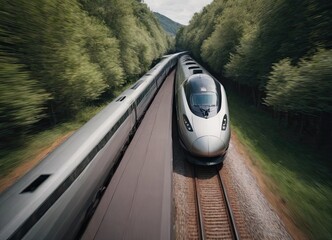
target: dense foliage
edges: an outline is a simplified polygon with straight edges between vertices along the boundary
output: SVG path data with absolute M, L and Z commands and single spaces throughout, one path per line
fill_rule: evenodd
M 170 45 L 170 40 L 160 26 L 152 13 L 144 3 L 132 0 L 36 0 L 24 0 L 18 1 L 0 0 L 0 137 L 2 146 L 13 140 L 17 141 L 32 125 L 43 119 L 49 119 L 53 124 L 64 119 L 72 116 L 83 106 L 99 98 L 107 92 L 109 96 L 120 86 L 146 71 L 153 60 L 159 57 L 167 51 Z
M 265 104 L 275 111 L 275 115 L 286 116 L 287 121 L 302 133 L 312 136 L 317 143 L 331 143 L 332 135 L 332 50 L 332 17 L 330 13 L 332 6 L 331 1 L 321 0 L 237 0 L 231 1 L 223 0 L 217 1 L 215 0 L 192 18 L 189 25 L 181 29 L 177 36 L 177 47 L 183 49 L 190 50 L 195 57 L 205 62 L 215 72 L 231 80 L 252 96 L 256 105 Z

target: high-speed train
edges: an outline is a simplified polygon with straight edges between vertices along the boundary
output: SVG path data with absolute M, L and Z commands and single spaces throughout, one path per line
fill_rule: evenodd
M 169 72 L 176 64 L 181 53 L 164 56 L 161 61 L 141 78 L 77 131 L 65 142 L 45 158 L 42 162 L 29 172 L 10 188 L 0 195 L 0 239 L 71 239 L 76 238 L 82 224 L 95 207 L 110 176 L 110 172 L 119 157 L 123 147 L 129 139 L 160 86 Z
M 190 154 L 187 154 L 188 160 L 196 164 L 203 165 L 214 165 L 222 162 L 229 146 L 230 136 L 229 112 L 226 94 L 223 86 L 200 65 L 188 55 L 184 55 L 178 60 L 175 87 L 175 100 L 177 117 L 178 129 L 181 145 Z

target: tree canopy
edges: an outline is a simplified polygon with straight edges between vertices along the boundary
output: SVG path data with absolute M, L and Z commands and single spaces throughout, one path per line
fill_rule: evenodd
M 37 0 L 33 1 L 27 0 L 15 1 L 0 0 L 0 78 L 0 112 L 1 116 L 0 131 L 0 138 L 5 137 L 9 139 L 27 131 L 30 127 L 41 119 L 49 119 L 54 123 L 72 116 L 83 106 L 101 97 L 103 93 L 107 92 L 111 94 L 121 85 L 143 73 L 148 69 L 153 60 L 163 55 L 169 48 L 171 42 L 156 20 L 153 14 L 143 2 L 131 0 Z
M 200 12 L 195 14 L 189 25 L 181 28 L 176 37 L 176 44 L 177 48 L 190 51 L 192 55 L 206 64 L 214 72 L 234 85 L 252 99 L 255 106 L 268 105 L 281 120 L 283 115 L 287 122 L 292 118 L 293 125 L 301 134 L 305 130 L 311 138 L 316 140 L 317 146 L 324 142 L 326 146 L 332 142 L 332 81 L 332 61 L 331 57 L 332 43 L 332 17 L 330 13 L 332 6 L 331 1 L 321 0 L 232 0 L 215 0 Z
M 193 17 L 189 25 L 179 30 L 177 38 L 177 47 L 191 51 L 194 56 L 207 63 L 212 70 L 241 85 L 250 87 L 262 93 L 263 98 L 258 100 L 276 109 L 301 113 L 318 115 L 322 111 L 331 113 L 332 97 L 329 93 L 331 89 L 332 67 L 331 52 L 332 16 L 330 12 L 332 5 L 330 1 L 322 0 L 238 0 L 230 1 L 224 0 L 222 1 L 214 1 Z

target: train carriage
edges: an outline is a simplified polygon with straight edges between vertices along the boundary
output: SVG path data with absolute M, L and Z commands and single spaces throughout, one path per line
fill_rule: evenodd
M 202 165 L 214 165 L 222 162 L 229 146 L 230 138 L 229 112 L 226 94 L 223 86 L 214 78 L 200 65 L 187 55 L 183 55 L 178 61 L 175 88 L 175 92 L 177 120 L 181 144 L 188 153 L 188 160 L 194 163 Z
M 84 221 L 98 202 L 112 169 L 125 145 L 156 93 L 170 69 L 174 67 L 181 53 L 167 56 L 155 67 L 113 101 L 104 109 L 73 134 L 70 138 L 49 155 L 39 164 L 16 183 L 0 195 L 0 239 L 75 239 Z

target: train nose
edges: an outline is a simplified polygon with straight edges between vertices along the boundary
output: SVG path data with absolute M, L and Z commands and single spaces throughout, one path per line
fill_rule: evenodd
M 224 144 L 221 140 L 220 138 L 212 136 L 207 136 L 199 138 L 193 142 L 192 147 L 193 153 L 194 153 L 199 156 L 206 157 L 212 157 L 220 155 L 223 153 Z

